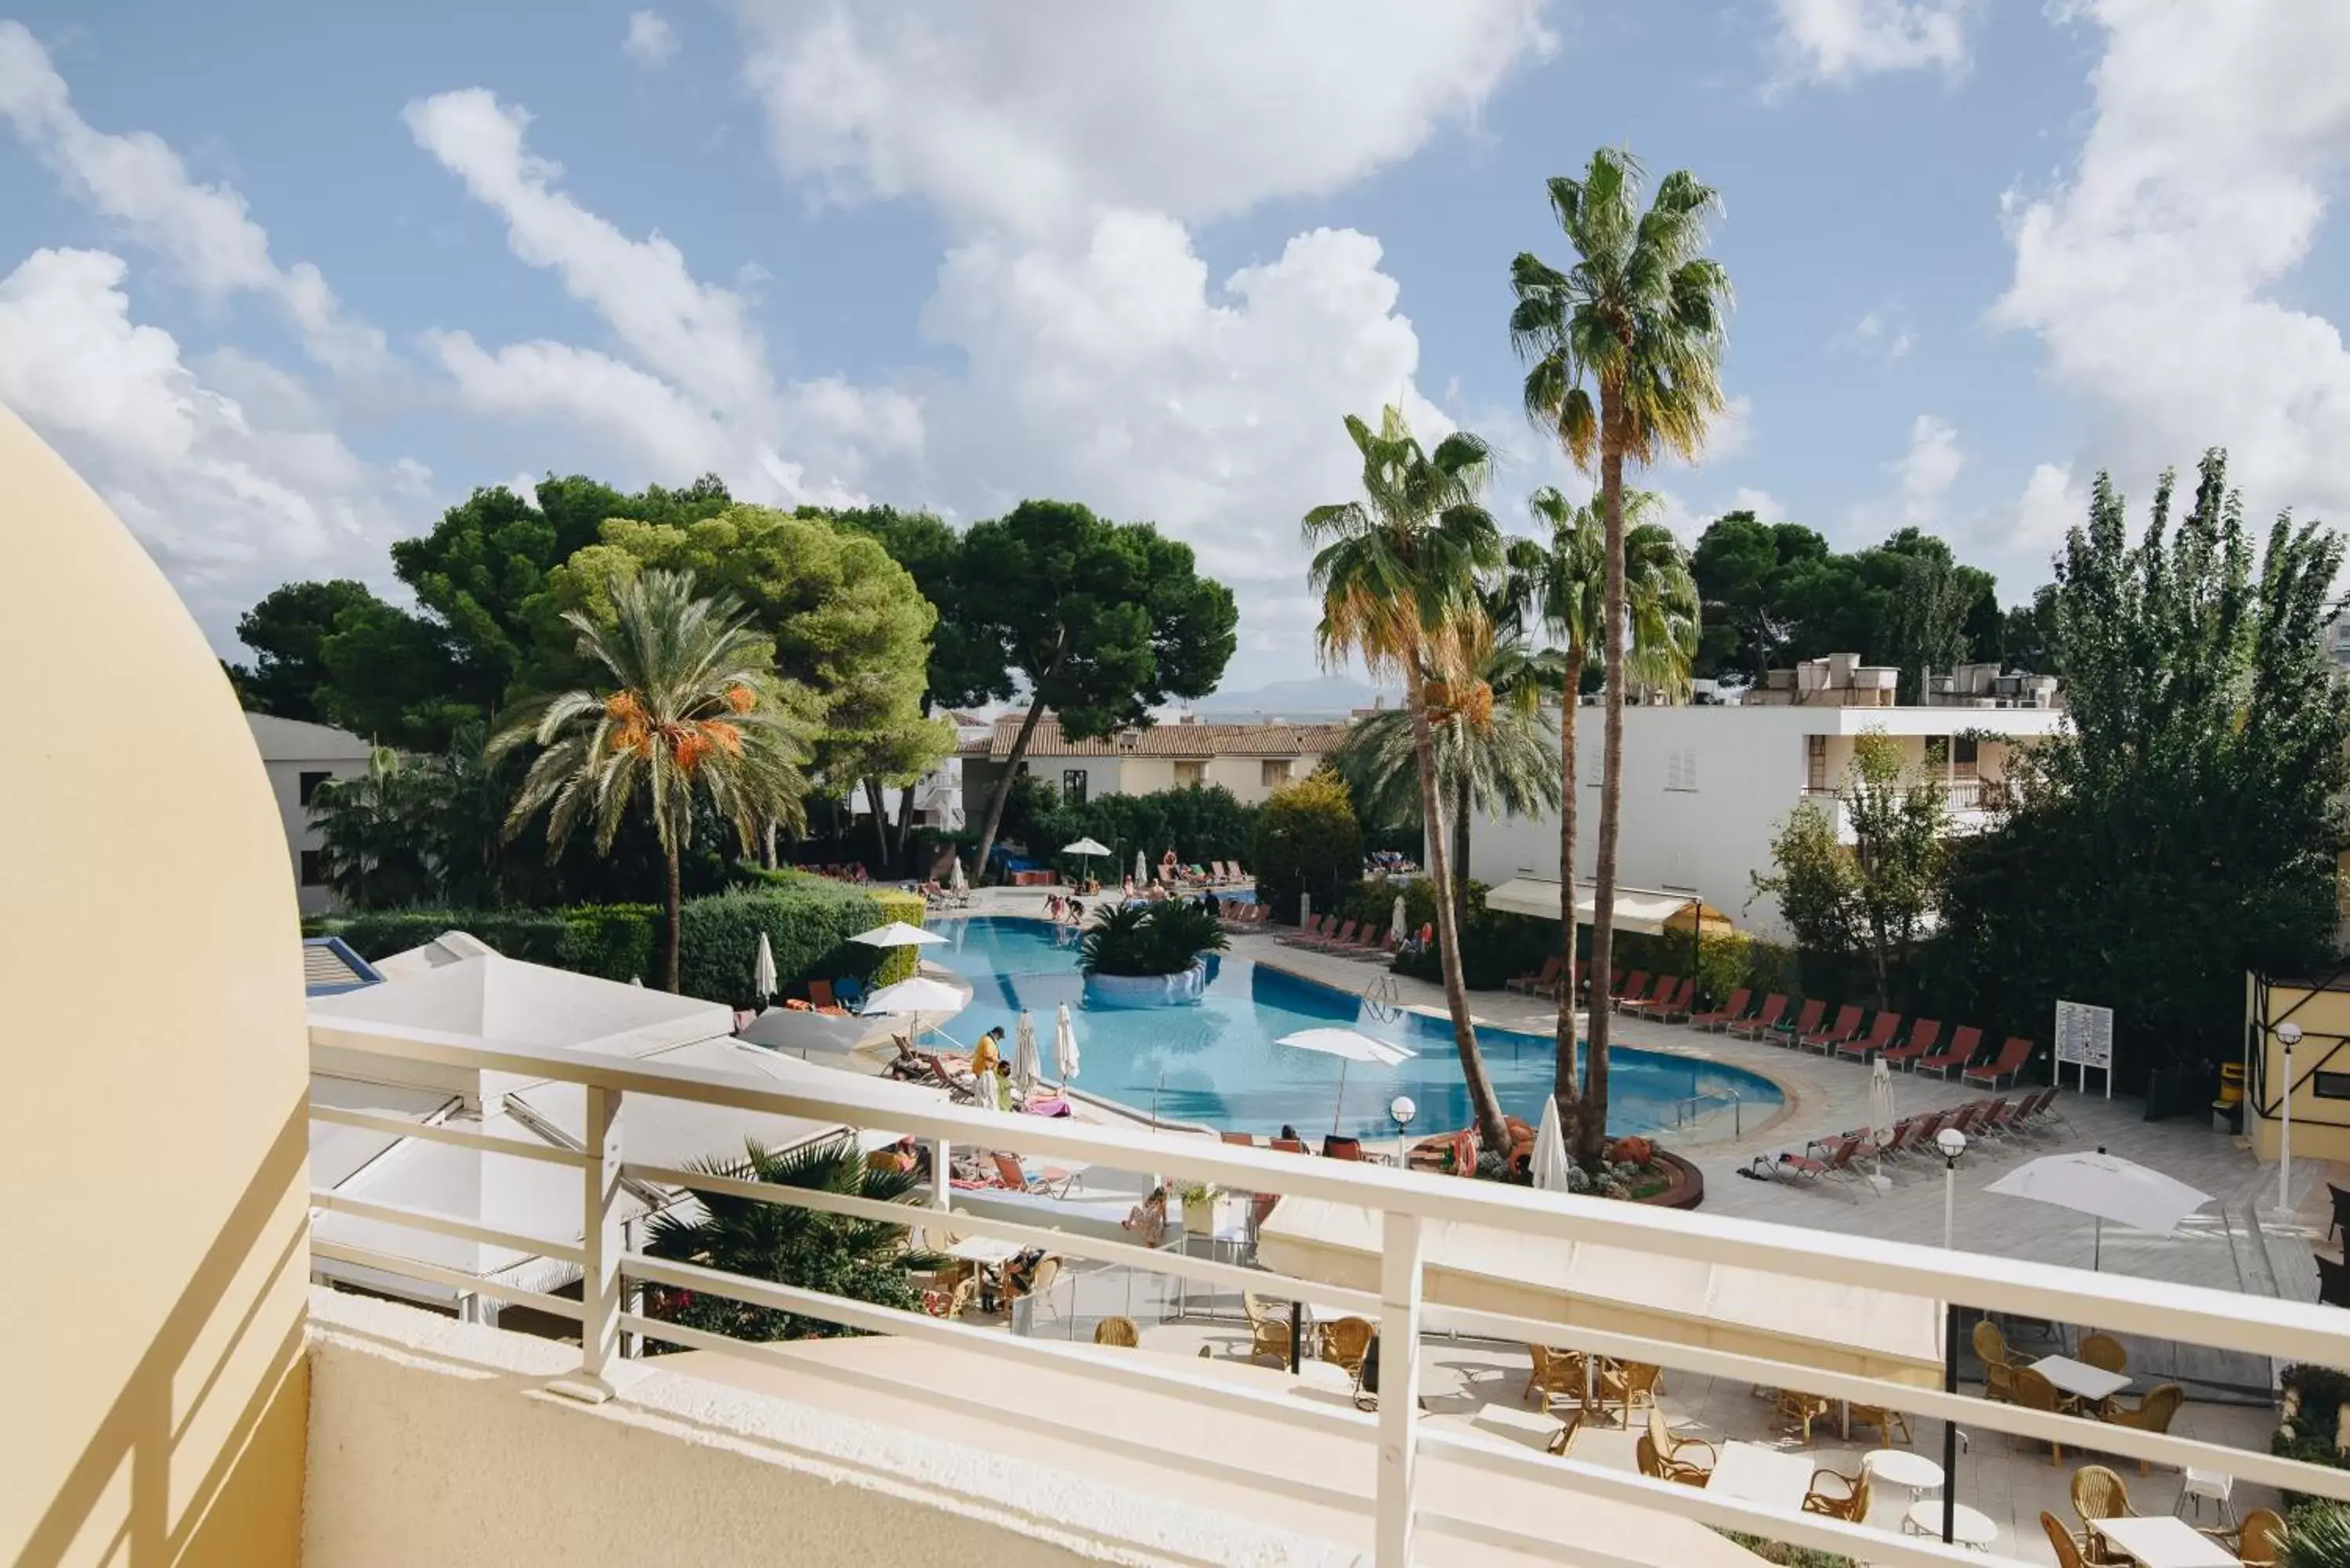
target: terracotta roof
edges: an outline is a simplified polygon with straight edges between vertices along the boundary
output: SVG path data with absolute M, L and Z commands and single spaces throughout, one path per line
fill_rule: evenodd
M 1160 722 L 1102 739 L 1074 741 L 1064 738 L 1055 719 L 1048 716 L 1039 722 L 1028 749 L 1029 756 L 1139 756 L 1185 758 L 1222 756 L 1292 757 L 1324 754 L 1336 748 L 1349 727 L 1344 723 L 1208 723 Z M 1011 755 L 1023 716 L 1013 714 L 998 718 L 989 737 L 966 742 L 960 750 L 962 755 L 1003 760 Z

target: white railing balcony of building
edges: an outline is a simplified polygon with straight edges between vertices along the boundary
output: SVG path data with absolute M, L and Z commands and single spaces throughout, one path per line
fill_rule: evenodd
M 1407 1568 L 1418 1531 L 1570 1564 L 1647 1564 L 1636 1542 L 1540 1539 L 1496 1520 L 1453 1517 L 1416 1500 L 1415 1472 L 1427 1456 L 1891 1568 L 2012 1562 L 1814 1513 L 1780 1509 L 1420 1422 L 1418 1399 L 1424 1334 L 1444 1332 L 1554 1346 L 1899 1410 L 1911 1416 L 2234 1477 L 2293 1491 L 2350 1501 L 2350 1471 L 1933 1388 L 1637 1334 L 1428 1302 L 1424 1294 L 1425 1254 L 1433 1229 L 1461 1223 L 1511 1233 L 1529 1245 L 1591 1243 L 2036 1319 L 2338 1367 L 2350 1367 L 2350 1314 L 2328 1307 L 1856 1237 L 1232 1146 L 1199 1137 L 982 1111 L 941 1103 L 916 1107 L 849 1074 L 819 1093 L 740 1075 L 529 1048 L 498 1049 L 411 1028 L 314 1021 L 311 1043 L 346 1065 L 357 1052 L 407 1064 L 515 1075 L 583 1085 L 588 1107 L 584 1150 L 523 1148 L 495 1137 L 314 1105 L 314 1119 L 574 1166 L 580 1175 L 581 1239 L 521 1235 L 467 1220 L 315 1189 L 313 1206 L 576 1263 L 585 1274 L 578 1302 L 320 1238 L 315 1256 L 525 1305 L 581 1323 L 580 1366 L 557 1389 L 588 1400 L 609 1397 L 624 1334 L 792 1366 L 775 1349 L 653 1319 L 630 1307 L 631 1291 L 649 1283 L 704 1293 L 868 1331 L 916 1338 L 1290 1423 L 1372 1437 L 1378 1459 L 1372 1526 L 1378 1568 Z M 623 1183 L 714 1192 L 912 1227 L 928 1224 L 1372 1318 L 1382 1349 L 1376 1412 L 1302 1402 L 1192 1371 L 1185 1359 L 1039 1340 L 649 1256 L 623 1246 Z M 1022 1152 L 1245 1191 L 1320 1199 L 1379 1211 L 1383 1243 L 1377 1293 L 969 1211 L 953 1205 L 950 1152 L 955 1145 Z M 929 1142 L 935 1180 L 921 1201 L 889 1203 L 636 1162 L 628 1157 L 628 1106 L 641 1096 L 772 1113 L 854 1127 L 887 1127 Z M 1216 1455 L 1167 1450 L 1164 1463 L 1209 1478 L 1249 1481 Z

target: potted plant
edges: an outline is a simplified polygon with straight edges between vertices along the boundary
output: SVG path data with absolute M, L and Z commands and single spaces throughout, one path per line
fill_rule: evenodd
M 1130 904 L 1106 910 L 1085 933 L 1080 942 L 1080 968 L 1087 979 L 1089 998 L 1098 1005 L 1138 1006 L 1196 1002 L 1204 992 L 1209 975 L 1203 955 L 1223 950 L 1229 943 L 1219 924 L 1199 902 L 1179 901 L 1154 905 Z
M 1191 1235 L 1212 1236 L 1214 1230 L 1214 1210 L 1218 1189 L 1211 1184 L 1201 1182 L 1189 1182 L 1178 1185 L 1177 1191 L 1181 1200 L 1184 1231 Z

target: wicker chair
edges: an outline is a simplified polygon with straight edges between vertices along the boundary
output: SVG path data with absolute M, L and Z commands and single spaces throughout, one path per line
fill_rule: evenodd
M 2120 1341 L 2113 1335 L 2100 1332 L 2094 1332 L 2085 1336 L 2080 1343 L 2077 1358 L 2083 1363 L 2109 1373 L 2125 1374 L 2127 1367 L 2127 1353 Z
M 1545 1407 L 1555 1399 L 1582 1405 L 1586 1389 L 1586 1362 L 1582 1352 L 1530 1345 L 1531 1372 L 1521 1398 Z
M 2085 1568 L 2085 1561 L 2081 1547 L 2060 1520 L 2052 1513 L 2043 1511 L 2039 1518 L 2054 1553 L 2057 1568 Z
M 1650 1405 L 1644 1443 L 1652 1448 L 1668 1472 L 1666 1478 L 1701 1487 L 1706 1484 L 1719 1458 L 1714 1445 L 1703 1439 L 1675 1435 L 1659 1407 Z M 1694 1456 L 1695 1450 L 1702 1450 L 1702 1464 Z
M 1243 1293 L 1243 1308 L 1252 1331 L 1253 1341 L 1249 1355 L 1251 1359 L 1271 1357 L 1285 1365 L 1291 1354 L 1291 1337 L 1289 1315 L 1285 1306 L 1252 1293 Z
M 1825 1467 L 1814 1470 L 1802 1510 L 1854 1523 L 1865 1523 L 1870 1506 L 1870 1476 L 1865 1466 L 1857 1475 L 1849 1477 Z
M 2124 1560 L 2105 1549 L 2100 1536 L 2085 1528 L 2091 1520 L 2132 1517 L 2136 1511 L 2130 1503 L 2125 1480 L 2118 1473 L 2102 1465 L 2087 1465 L 2076 1471 L 2069 1486 L 2072 1506 L 2083 1523 L 2082 1555 L 2091 1564 L 2112 1563 Z
M 2177 1383 L 2167 1383 L 2151 1389 L 2134 1407 L 2122 1405 L 2118 1400 L 2109 1400 L 2101 1411 L 2102 1418 L 2111 1424 L 2159 1434 L 2167 1432 L 2183 1400 L 2183 1388 Z M 2147 1461 L 2140 1459 L 2141 1476 L 2151 1474 Z
M 1662 1369 L 1658 1365 L 1603 1359 L 1598 1366 L 1595 1403 L 1603 1417 L 1611 1407 L 1620 1411 L 1621 1425 L 1629 1428 L 1634 1411 L 1644 1405 L 1653 1409 Z
M 2285 1555 L 2285 1522 L 2279 1514 L 2268 1509 L 2255 1509 L 2246 1512 L 2235 1539 L 2228 1543 L 2247 1568 L 2278 1568 Z
M 2052 1414 L 2064 1414 L 2066 1409 L 2065 1397 L 2042 1374 L 2029 1367 L 2016 1368 L 2012 1376 L 2012 1402 L 2022 1407 Z M 2051 1441 L 2051 1465 L 2062 1464 L 2062 1444 Z
M 1320 1325 L 1318 1353 L 1321 1359 L 1338 1366 L 1351 1376 L 1359 1377 L 1364 1358 L 1377 1327 L 1367 1318 L 1348 1316 Z
M 1780 1389 L 1775 1396 L 1775 1417 L 1783 1426 L 1800 1428 L 1803 1444 L 1808 1446 L 1812 1440 L 1812 1425 L 1815 1420 L 1824 1419 L 1830 1412 L 1831 1401 L 1825 1397 L 1791 1389 Z
M 1139 1329 L 1132 1320 L 1119 1314 L 1101 1319 L 1094 1332 L 1094 1344 L 1129 1348 L 1139 1348 Z
M 1905 1413 L 1889 1407 L 1852 1403 L 1847 1406 L 1847 1422 L 1850 1427 L 1875 1427 L 1879 1432 L 1886 1447 L 1891 1447 L 1896 1440 L 1895 1433 L 1898 1432 L 1898 1441 L 1903 1444 L 1912 1443 L 1913 1438 Z
M 2013 1380 L 2016 1368 L 2010 1355 L 2003 1334 L 1995 1323 L 1987 1318 L 1977 1321 L 1972 1332 L 1972 1347 L 1985 1367 L 1986 1398 L 2001 1402 L 2014 1402 Z

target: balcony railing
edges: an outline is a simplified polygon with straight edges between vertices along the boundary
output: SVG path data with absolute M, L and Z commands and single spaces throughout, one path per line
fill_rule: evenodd
M 2003 787 L 2002 781 L 1966 778 L 1941 784 L 1940 788 L 1948 810 L 1954 814 L 1970 813 L 1985 809 L 1996 802 Z M 1807 786 L 1804 792 L 1806 797 L 1824 804 L 1831 802 L 1841 803 L 1848 798 L 1848 791 L 1842 785 L 1830 786 Z
M 624 1334 L 790 1366 L 774 1349 L 650 1318 L 629 1308 L 629 1284 L 666 1284 L 881 1334 L 930 1341 L 1290 1423 L 1373 1436 L 1378 1458 L 1373 1530 L 1379 1568 L 1406 1568 L 1418 1530 L 1577 1565 L 1647 1563 L 1629 1543 L 1557 1541 L 1415 1504 L 1415 1469 L 1426 1456 L 1894 1568 L 2012 1562 L 1814 1514 L 1785 1511 L 1421 1423 L 1418 1405 L 1423 1334 L 1434 1330 L 1550 1345 L 1901 1410 L 1912 1415 L 2350 1501 L 2350 1471 L 1775 1358 L 1425 1301 L 1423 1258 L 1429 1227 L 1452 1221 L 1508 1231 L 1531 1242 L 1598 1244 L 2272 1357 L 2350 1368 L 2350 1315 L 2333 1308 L 1918 1246 L 1224 1145 L 1202 1137 L 988 1112 L 941 1104 L 916 1108 L 851 1075 L 822 1094 L 746 1075 L 525 1048 L 494 1049 L 412 1028 L 318 1021 L 310 1038 L 347 1072 L 354 1051 L 398 1063 L 580 1084 L 587 1093 L 584 1150 L 543 1147 L 359 1111 L 314 1105 L 313 1119 L 576 1168 L 580 1176 L 581 1240 L 523 1235 L 459 1218 L 314 1190 L 314 1207 L 576 1263 L 585 1273 L 579 1302 L 367 1248 L 316 1238 L 316 1257 L 518 1303 L 582 1324 L 581 1366 L 561 1390 L 590 1400 L 608 1397 Z M 1382 1348 L 1380 1397 L 1375 1415 L 1302 1402 L 1192 1372 L 1184 1359 L 1036 1340 L 648 1256 L 623 1245 L 623 1183 L 721 1193 L 901 1225 L 932 1225 L 1374 1318 Z M 949 1152 L 956 1145 L 1008 1149 L 1243 1190 L 1325 1199 L 1381 1212 L 1383 1250 L 1376 1293 L 954 1208 Z M 892 1204 L 637 1162 L 627 1158 L 628 1104 L 643 1096 L 905 1132 L 930 1142 L 936 1181 L 925 1202 Z M 1162 1462 L 1211 1479 L 1251 1480 L 1214 1455 L 1167 1449 Z

